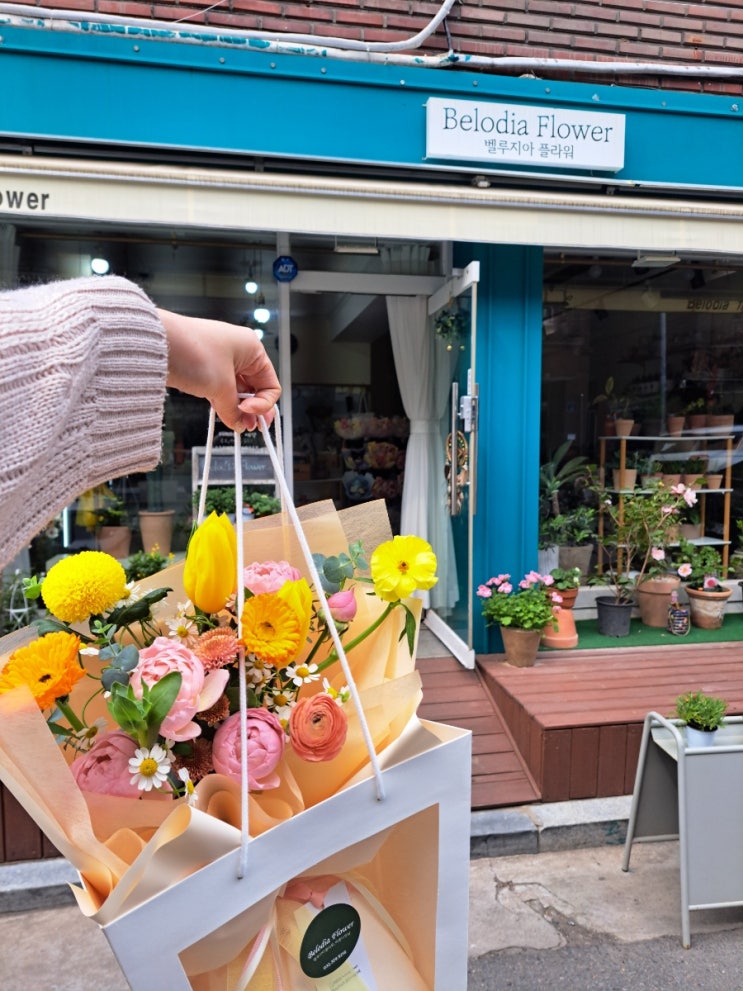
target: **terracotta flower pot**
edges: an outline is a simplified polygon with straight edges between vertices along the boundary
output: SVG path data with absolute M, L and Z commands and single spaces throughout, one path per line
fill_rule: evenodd
M 666 628 L 668 621 L 668 608 L 671 602 L 671 593 L 680 586 L 680 577 L 670 575 L 651 579 L 641 583 L 637 590 L 636 596 L 641 619 L 644 625 L 657 628 Z
M 130 552 L 131 538 L 132 534 L 130 528 L 126 526 L 101 526 L 96 533 L 97 539 L 98 549 L 118 559 L 122 559 L 128 557 Z
M 710 591 L 687 588 L 686 590 L 689 600 L 690 616 L 692 625 L 704 629 L 719 629 L 723 622 L 726 603 L 732 592 L 730 588 L 725 588 L 721 591 Z
M 541 638 L 541 642 L 544 646 L 559 649 L 568 649 L 576 647 L 578 643 L 578 636 L 572 607 L 575 597 L 571 601 L 569 607 L 565 605 L 565 595 L 573 591 L 577 593 L 577 589 L 559 593 L 563 598 L 563 602 L 559 611 L 556 615 L 557 629 L 550 622 L 545 626 Z
M 151 553 L 156 547 L 160 554 L 166 557 L 170 553 L 171 547 L 174 517 L 174 510 L 159 511 L 140 511 L 139 521 L 143 547 L 146 553 Z
M 636 483 L 637 473 L 637 469 L 625 468 L 623 472 L 619 469 L 613 469 L 613 488 L 616 490 L 629 490 L 634 489 Z
M 685 423 L 685 416 L 681 415 L 669 415 L 667 418 L 667 430 L 669 435 L 674 436 L 678 436 L 682 434 Z
M 624 418 L 616 418 L 615 425 L 616 435 L 619 437 L 627 437 L 631 435 L 634 424 L 634 419 Z
M 503 641 L 506 662 L 512 666 L 525 667 L 534 665 L 542 636 L 542 630 L 525 630 L 520 628 L 500 626 L 500 630 Z

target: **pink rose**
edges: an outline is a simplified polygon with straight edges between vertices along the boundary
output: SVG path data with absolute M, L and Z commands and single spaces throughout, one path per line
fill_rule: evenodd
M 278 774 L 274 773 L 283 753 L 285 742 L 284 730 L 277 716 L 263 708 L 250 708 L 247 713 L 248 761 L 248 781 L 250 790 L 263 790 L 278 787 L 280 780 Z M 238 711 L 223 722 L 214 736 L 212 754 L 214 770 L 239 782 L 241 778 L 241 749 L 240 715 Z
M 121 730 L 100 734 L 91 749 L 77 757 L 70 766 L 71 772 L 81 790 L 124 797 L 138 797 L 140 793 L 137 785 L 130 784 L 132 775 L 129 769 L 129 760 L 133 757 L 138 746 L 137 742 Z
M 192 739 L 200 734 L 200 727 L 192 721 L 195 714 L 211 707 L 221 695 L 229 678 L 229 672 L 224 669 L 213 670 L 206 674 L 201 660 L 186 646 L 169 638 L 157 637 L 150 646 L 139 651 L 139 665 L 131 672 L 130 683 L 137 697 L 142 698 L 142 681 L 151 687 L 173 670 L 182 675 L 181 687 L 174 703 L 160 727 L 160 734 L 170 740 L 181 741 Z
M 288 581 L 295 581 L 301 578 L 301 573 L 286 561 L 270 561 L 255 562 L 243 569 L 243 585 L 254 595 L 264 594 L 277 591 L 284 584 Z
M 327 602 L 331 615 L 336 622 L 349 623 L 354 619 L 357 611 L 357 606 L 354 589 L 342 590 L 328 597 Z
M 298 701 L 291 711 L 289 723 L 289 730 L 292 747 L 299 757 L 310 762 L 329 761 L 339 754 L 345 742 L 347 731 L 347 718 L 344 710 L 328 694 L 320 693 Z

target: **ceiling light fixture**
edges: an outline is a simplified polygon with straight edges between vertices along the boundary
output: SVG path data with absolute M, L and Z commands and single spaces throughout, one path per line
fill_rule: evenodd
M 244 285 L 245 292 L 248 294 L 253 295 L 257 292 L 259 287 L 253 276 L 252 269 L 251 265 L 250 273 L 248 278 Z
M 669 267 L 680 262 L 681 258 L 676 253 L 638 253 L 637 257 L 632 263 L 632 268 L 664 268 Z
M 101 256 L 91 257 L 90 265 L 92 273 L 100 276 L 108 274 L 110 268 L 110 264 L 108 260 Z
M 348 238 L 340 241 L 335 237 L 334 248 L 335 253 L 345 254 L 376 255 L 380 254 L 376 239 L 370 240 Z
M 265 298 L 261 292 L 256 299 L 256 307 L 253 312 L 253 317 L 258 323 L 263 324 L 267 323 L 270 318 L 270 311 L 266 305 Z

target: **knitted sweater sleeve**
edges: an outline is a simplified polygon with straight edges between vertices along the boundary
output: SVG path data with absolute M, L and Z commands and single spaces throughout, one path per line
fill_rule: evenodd
M 153 304 L 137 286 L 120 277 L 78 279 L 0 293 L 0 563 L 6 563 L 67 504 L 87 489 L 122 474 L 153 469 L 159 461 L 167 363 L 167 339 Z

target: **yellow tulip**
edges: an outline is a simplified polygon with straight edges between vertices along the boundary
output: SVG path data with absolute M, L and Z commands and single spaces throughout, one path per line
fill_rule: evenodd
M 223 609 L 227 600 L 236 591 L 237 543 L 235 529 L 226 515 L 212 512 L 191 537 L 188 547 L 183 576 L 184 588 L 192 603 L 204 612 L 215 613 Z

